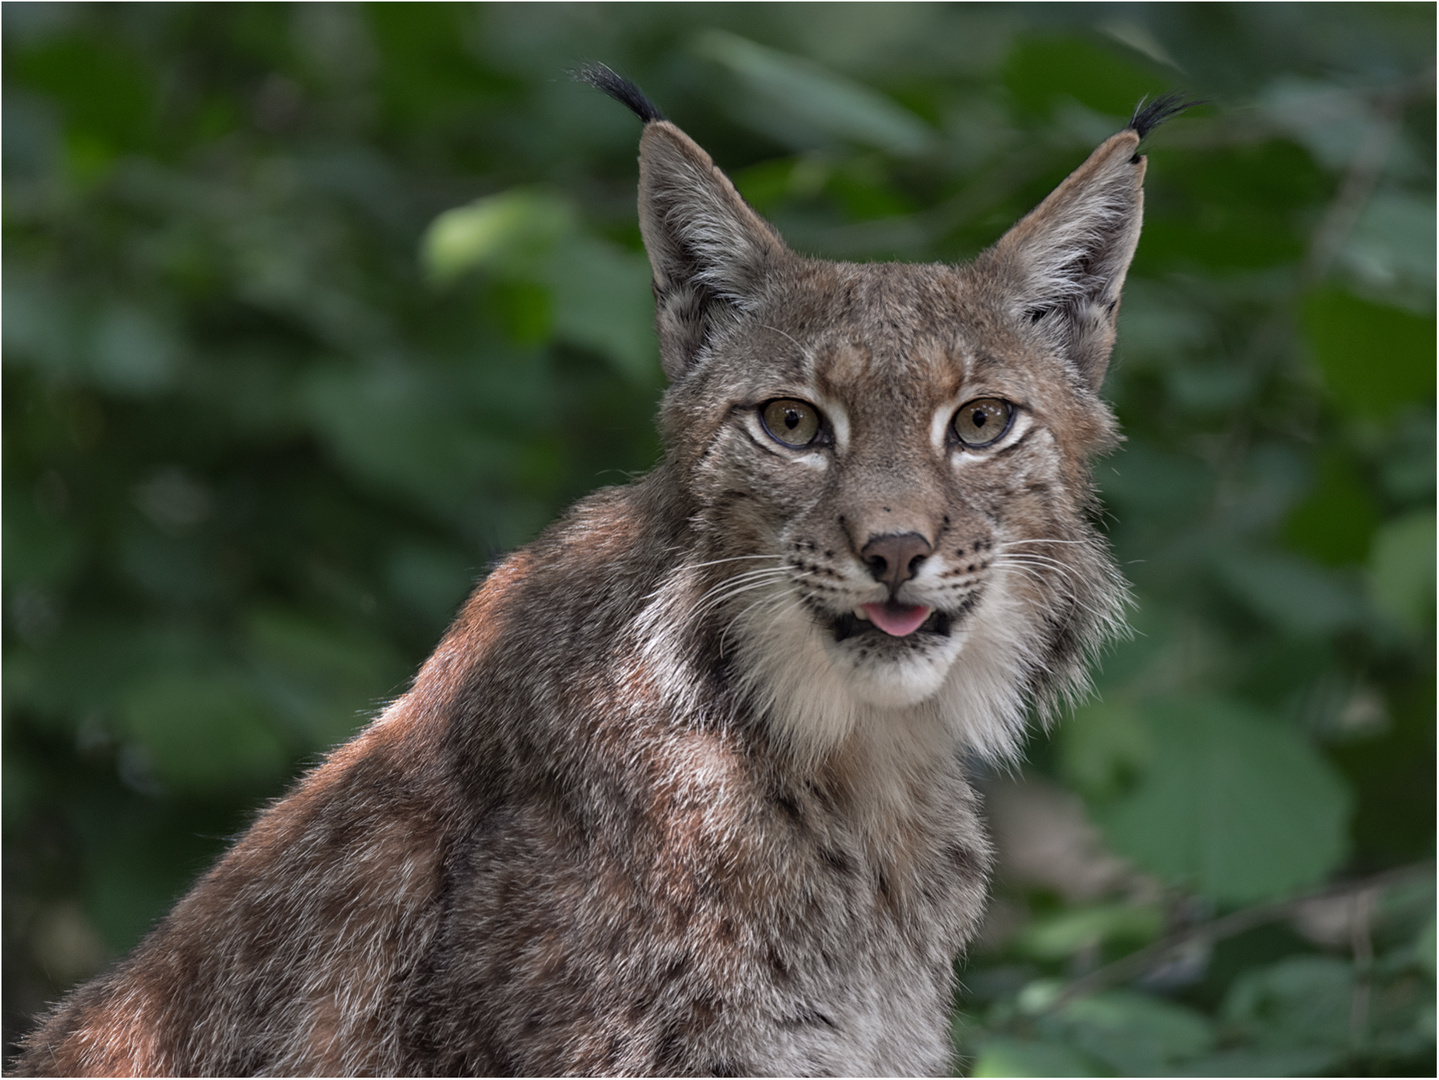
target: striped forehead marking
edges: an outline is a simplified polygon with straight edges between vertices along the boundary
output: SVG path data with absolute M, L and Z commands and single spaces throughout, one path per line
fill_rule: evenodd
M 814 380 L 819 389 L 830 397 L 839 397 L 849 388 L 863 381 L 869 372 L 873 357 L 872 350 L 857 342 L 842 342 L 820 349 L 815 361 Z
M 804 344 L 786 331 L 768 324 L 762 324 L 760 329 L 771 333 L 788 342 L 793 348 L 782 346 L 776 350 L 776 357 L 781 360 L 790 376 L 808 380 L 815 365 L 814 349 Z
M 886 364 L 868 346 L 850 341 L 814 350 L 813 384 L 823 393 L 833 398 L 853 395 L 858 387 L 868 391 L 893 390 L 909 397 L 945 399 L 957 394 L 970 377 L 971 357 L 967 350 L 947 343 L 927 342 L 916 344 Z

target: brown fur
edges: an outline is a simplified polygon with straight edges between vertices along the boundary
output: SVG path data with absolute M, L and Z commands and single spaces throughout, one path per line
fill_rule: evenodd
M 683 132 L 655 118 L 641 140 L 641 222 L 654 271 L 659 337 L 670 385 L 660 415 L 667 457 L 645 480 L 594 494 L 492 573 L 471 598 L 406 695 L 269 809 L 120 966 L 65 999 L 27 1039 L 19 1070 L 30 1074 L 907 1073 L 947 1069 L 953 964 L 980 921 L 990 853 L 963 766 L 966 756 L 1013 754 L 1028 710 L 1082 685 L 1084 655 L 1114 627 L 1123 587 L 1090 520 L 1089 458 L 1114 444 L 1115 424 L 1099 396 L 1120 287 L 1138 235 L 1143 167 L 1133 130 L 1114 136 L 998 244 L 968 267 L 834 264 L 794 256 Z M 791 449 L 767 435 L 759 414 L 773 399 L 801 399 L 823 414 L 827 442 Z M 957 443 L 950 419 L 962 404 L 987 397 L 1013 403 L 1014 426 L 988 449 Z M 864 603 L 932 607 L 925 629 L 894 637 L 866 624 Z M 872 551 L 905 552 L 881 583 Z

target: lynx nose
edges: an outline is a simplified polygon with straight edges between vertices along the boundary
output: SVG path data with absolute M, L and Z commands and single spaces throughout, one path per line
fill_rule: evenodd
M 932 553 L 932 545 L 918 533 L 910 532 L 901 534 L 888 534 L 871 538 L 861 551 L 860 556 L 867 566 L 874 579 L 888 585 L 892 594 L 906 581 L 914 577 L 921 562 Z

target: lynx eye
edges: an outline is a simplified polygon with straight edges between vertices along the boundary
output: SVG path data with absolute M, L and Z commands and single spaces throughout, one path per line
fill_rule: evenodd
M 814 442 L 819 433 L 821 425 L 819 412 L 810 404 L 796 399 L 778 399 L 767 403 L 761 407 L 761 419 L 766 432 L 779 443 L 791 448 L 803 448 Z
M 1008 431 L 1014 415 L 1014 406 L 1003 399 L 989 397 L 975 399 L 961 406 L 953 419 L 953 428 L 961 443 L 970 448 L 983 448 L 994 443 Z

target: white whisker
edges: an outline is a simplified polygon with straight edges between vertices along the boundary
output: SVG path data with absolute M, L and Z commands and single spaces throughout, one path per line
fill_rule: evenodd
M 811 352 L 791 335 L 773 326 L 766 324 L 762 324 L 762 328 L 769 330 L 787 339 L 799 349 L 802 356 L 806 359 L 811 359 Z
M 774 561 L 782 560 L 783 556 L 778 554 L 752 554 L 721 558 L 687 565 L 692 569 L 696 569 L 719 565 L 727 563 L 748 560 L 757 560 L 764 559 Z
M 707 599 L 693 607 L 693 616 L 697 618 L 745 593 L 763 588 L 771 583 L 774 579 L 767 578 L 738 585 L 712 595 L 707 594 Z
M 1029 538 L 1004 541 L 999 544 L 1000 549 L 1019 544 L 1053 544 L 1091 546 L 1092 541 L 1084 540 L 1070 540 L 1046 538 Z

